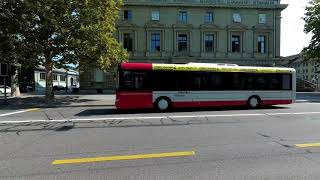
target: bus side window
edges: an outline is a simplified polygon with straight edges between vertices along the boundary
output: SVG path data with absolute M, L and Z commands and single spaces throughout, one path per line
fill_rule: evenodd
M 281 78 L 280 80 L 281 75 L 277 74 L 271 74 L 269 75 L 270 79 L 268 79 L 269 83 L 269 90 L 279 90 L 283 89 L 281 87 Z
M 265 90 L 266 88 L 266 79 L 267 75 L 265 74 L 256 74 L 255 79 L 255 89 L 258 90 Z
M 135 87 L 133 88 L 138 89 L 142 89 L 142 84 L 143 86 L 142 78 L 144 77 L 140 76 L 135 76 L 134 79 L 134 83 Z
M 147 74 L 149 73 L 145 72 L 134 72 L 133 77 L 133 89 L 138 90 L 148 90 L 151 85 L 149 81 L 148 83 Z
M 193 91 L 202 90 L 204 88 L 205 84 L 203 82 L 203 73 L 198 72 L 194 72 L 189 74 L 189 79 L 188 86 L 187 90 L 195 90 Z
M 292 87 L 291 79 L 291 75 L 282 75 L 282 90 L 290 90 L 292 89 L 291 85 Z
M 176 81 L 177 81 L 178 77 L 178 72 L 162 71 L 164 72 L 158 71 L 153 71 L 151 74 L 150 81 L 149 79 L 152 89 L 156 91 L 171 91 L 176 90 L 178 85 Z
M 231 73 L 230 80 L 229 82 L 231 82 L 231 86 L 230 90 L 241 90 L 242 86 L 241 85 L 241 77 L 240 73 Z
M 254 90 L 255 88 L 254 83 L 254 79 L 252 74 L 248 73 L 246 74 L 245 75 L 245 86 L 244 90 Z
M 120 88 L 123 89 L 127 89 L 125 90 L 132 89 L 133 82 L 132 81 L 132 72 L 128 71 L 124 71 L 122 74 L 122 79 L 123 77 L 122 84 L 120 84 Z
M 221 90 L 225 87 L 223 87 L 222 78 L 222 73 L 219 73 L 215 72 L 213 73 L 209 73 L 208 78 L 208 85 L 207 83 L 208 90 Z

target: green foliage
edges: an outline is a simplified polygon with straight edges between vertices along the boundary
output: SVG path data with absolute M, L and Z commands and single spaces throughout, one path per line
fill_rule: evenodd
M 45 65 L 48 73 L 51 73 L 53 67 L 66 67 L 65 64 L 76 64 L 80 63 L 85 65 L 96 64 L 100 65 L 101 69 L 107 69 L 112 67 L 122 61 L 127 59 L 128 55 L 121 45 L 113 36 L 115 29 L 115 25 L 123 0 L 26 0 L 0 0 L 0 62 L 8 62 L 15 63 L 19 62 L 23 66 L 28 66 Z M 47 86 L 52 84 L 52 77 L 48 74 L 47 81 L 51 82 Z
M 26 11 L 25 4 L 20 0 L 10 0 L 6 1 L 0 1 L 0 62 L 10 63 L 14 64 L 15 63 L 29 62 L 24 65 L 34 65 L 32 60 L 35 54 L 32 54 L 32 52 L 27 52 L 27 47 L 23 40 L 22 41 L 22 36 L 21 32 L 24 31 L 25 23 L 24 19 L 25 9 Z
M 115 24 L 122 4 L 122 0 L 36 0 L 2 0 L 0 3 L 0 62 L 19 60 L 23 64 L 29 63 L 36 64 L 44 64 L 45 60 L 53 60 L 54 64 L 59 67 L 69 63 L 77 64 L 78 62 L 85 63 L 100 64 L 102 69 L 106 69 L 128 58 L 128 56 L 126 52 L 113 36 L 115 30 Z
M 303 55 L 306 60 L 315 59 L 319 59 L 320 55 L 320 0 L 312 0 L 306 10 L 308 12 L 306 12 L 304 20 L 305 20 L 305 29 L 304 29 L 306 33 L 311 33 L 313 34 L 312 39 L 308 47 L 304 48 L 303 52 L 302 50 Z
M 98 1 L 92 0 L 80 0 L 78 4 L 77 11 L 79 19 L 78 35 L 76 39 L 73 41 L 72 45 L 76 47 L 75 56 L 82 60 L 81 63 L 86 64 L 99 64 L 102 69 L 106 69 L 110 68 L 124 60 L 128 59 L 128 54 L 122 47 L 120 43 L 114 38 L 113 34 L 115 30 L 115 26 L 122 3 L 122 1 L 118 0 L 102 0 Z

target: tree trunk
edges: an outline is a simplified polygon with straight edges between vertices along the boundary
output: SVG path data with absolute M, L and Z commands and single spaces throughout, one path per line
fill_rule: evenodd
M 20 95 L 19 85 L 18 74 L 18 68 L 15 68 L 15 72 L 11 77 L 11 93 L 12 97 L 19 97 Z
M 45 67 L 46 71 L 46 91 L 45 95 L 46 103 L 47 106 L 51 106 L 52 105 L 54 101 L 53 84 L 53 75 L 52 71 L 53 67 L 53 62 L 51 58 L 50 57 L 46 57 Z

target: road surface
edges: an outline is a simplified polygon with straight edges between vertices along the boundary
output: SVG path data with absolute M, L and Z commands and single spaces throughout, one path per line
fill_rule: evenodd
M 0 110 L 0 164 L 0 178 L 5 180 L 14 179 L 24 180 L 37 179 L 75 179 L 79 180 L 98 179 L 155 179 L 159 180 L 178 179 L 184 180 L 224 179 L 319 179 L 320 171 L 320 103 L 312 102 L 303 102 L 285 106 L 275 106 L 265 109 L 251 110 L 240 108 L 187 109 L 164 113 L 158 113 L 150 111 L 144 111 L 120 113 L 115 111 L 112 106 L 104 107 L 68 107 L 40 109 Z

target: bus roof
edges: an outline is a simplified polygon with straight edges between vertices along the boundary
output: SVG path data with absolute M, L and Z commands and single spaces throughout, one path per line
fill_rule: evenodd
M 221 63 L 217 64 L 209 63 L 198 63 L 176 64 L 171 64 L 149 63 L 122 63 L 121 65 L 121 69 L 128 70 L 153 70 L 158 71 L 156 70 L 169 71 L 193 71 L 226 72 L 237 72 L 258 73 L 294 73 L 295 69 L 291 68 L 273 67 L 264 67 L 244 66 L 240 66 L 232 64 L 225 64 Z

